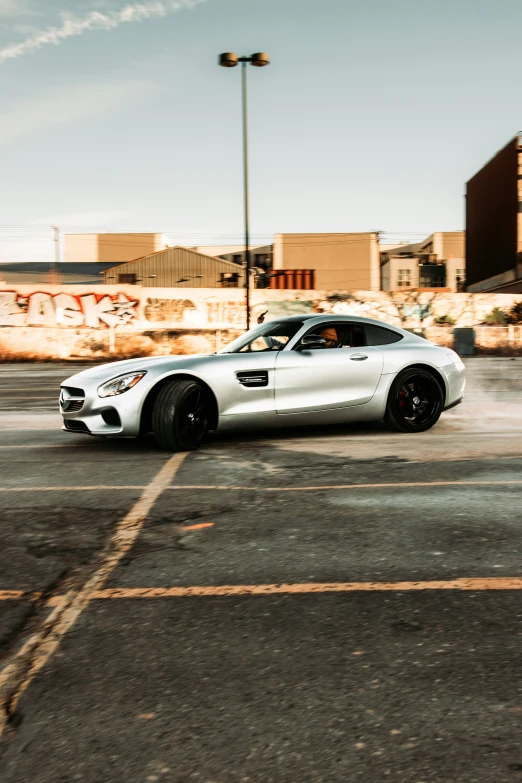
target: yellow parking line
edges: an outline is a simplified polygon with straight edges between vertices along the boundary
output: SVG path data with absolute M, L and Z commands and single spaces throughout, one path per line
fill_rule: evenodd
M 21 487 L 0 487 L 0 492 L 36 492 L 59 491 L 80 491 L 123 490 L 143 490 L 147 487 L 144 485 L 100 485 L 78 486 L 70 486 L 64 485 L 62 486 L 51 486 Z
M 112 588 L 93 590 L 89 600 L 134 599 L 153 599 L 158 598 L 259 595 L 361 592 L 400 592 L 442 590 L 467 591 L 514 590 L 522 590 L 522 577 L 479 577 L 477 578 L 459 578 L 451 580 L 437 580 L 386 582 L 341 582 L 319 583 L 295 583 L 172 587 Z M 32 600 L 36 600 L 42 596 L 37 592 L 29 593 L 13 590 L 0 591 L 0 600 L 17 600 L 30 596 Z M 47 606 L 52 607 L 61 606 L 67 596 L 59 595 L 48 599 Z
M 347 592 L 450 590 L 473 591 L 498 590 L 522 590 L 522 578 L 463 578 L 451 580 L 384 582 L 308 583 L 280 584 L 240 585 L 199 586 L 160 588 L 115 588 L 96 591 L 93 596 L 94 599 L 142 599 L 203 596 L 224 596 L 321 593 L 332 592 L 338 593 Z
M 426 487 L 453 486 L 471 487 L 476 486 L 522 486 L 522 480 L 472 481 L 441 481 L 370 483 L 305 486 L 279 487 L 269 487 L 230 485 L 170 485 L 164 488 L 170 490 L 201 490 L 222 491 L 227 490 L 265 492 L 301 492 L 335 490 L 388 489 Z M 145 489 L 145 485 L 109 485 L 65 486 L 4 487 L 0 487 L 0 492 L 33 492 L 66 491 L 141 490 Z
M 457 480 L 455 481 L 398 482 L 376 483 L 364 483 L 329 485 L 278 487 L 245 486 L 231 485 L 173 485 L 167 488 L 173 490 L 210 490 L 214 491 L 227 490 L 241 490 L 263 492 L 289 492 L 335 490 L 377 489 L 386 488 L 399 488 L 449 486 L 487 486 L 522 485 L 522 480 L 499 480 L 485 481 L 479 480 L 463 481 Z
M 0 450 L 11 449 L 34 449 L 57 448 L 77 448 L 84 445 L 84 443 L 64 443 L 62 444 L 20 444 L 4 445 L 0 445 Z
M 71 590 L 64 595 L 52 597 L 45 602 L 43 609 L 54 607 L 39 628 L 29 636 L 0 674 L 0 736 L 6 728 L 10 714 L 15 710 L 21 697 L 35 676 L 45 665 L 60 645 L 63 637 L 68 632 L 125 555 L 134 545 L 150 511 L 164 490 L 171 482 L 187 454 L 182 452 L 169 458 L 146 487 L 138 500 L 118 524 L 102 555 L 100 564 L 79 590 Z

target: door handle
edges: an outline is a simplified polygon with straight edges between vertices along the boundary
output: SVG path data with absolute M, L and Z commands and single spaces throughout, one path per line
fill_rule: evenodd
M 362 361 L 367 359 L 368 357 L 368 355 L 364 354 L 355 354 L 351 356 L 350 359 L 354 361 Z

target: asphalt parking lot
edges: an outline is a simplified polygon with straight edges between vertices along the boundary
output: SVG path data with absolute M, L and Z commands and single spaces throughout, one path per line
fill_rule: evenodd
M 522 780 L 522 688 L 521 665 L 522 605 L 522 360 L 475 359 L 467 361 L 469 383 L 466 403 L 445 414 L 435 429 L 421 435 L 397 435 L 377 425 L 213 436 L 200 451 L 175 456 L 157 450 L 152 442 L 100 440 L 61 431 L 56 399 L 58 382 L 78 369 L 56 365 L 0 365 L 0 728 L 0 781 L 23 783 L 146 783 L 150 781 L 212 783 L 377 783 L 501 783 Z

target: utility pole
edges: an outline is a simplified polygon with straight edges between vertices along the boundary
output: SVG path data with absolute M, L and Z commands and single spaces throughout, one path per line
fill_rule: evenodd
M 52 267 L 52 272 L 50 276 L 54 284 L 58 284 L 61 282 L 60 267 L 60 229 L 56 226 L 52 226 L 54 234 L 55 253 L 53 266 Z
M 60 231 L 57 226 L 53 226 L 54 235 L 55 249 L 55 271 L 58 272 L 60 263 Z

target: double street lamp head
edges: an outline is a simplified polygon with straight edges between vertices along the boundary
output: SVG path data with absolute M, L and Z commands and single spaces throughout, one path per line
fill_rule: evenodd
M 237 66 L 239 62 L 248 62 L 257 67 L 262 67 L 270 64 L 269 54 L 263 52 L 259 52 L 254 54 L 249 57 L 239 57 L 234 53 L 228 52 L 220 54 L 218 63 L 223 67 L 228 67 L 228 68 Z

